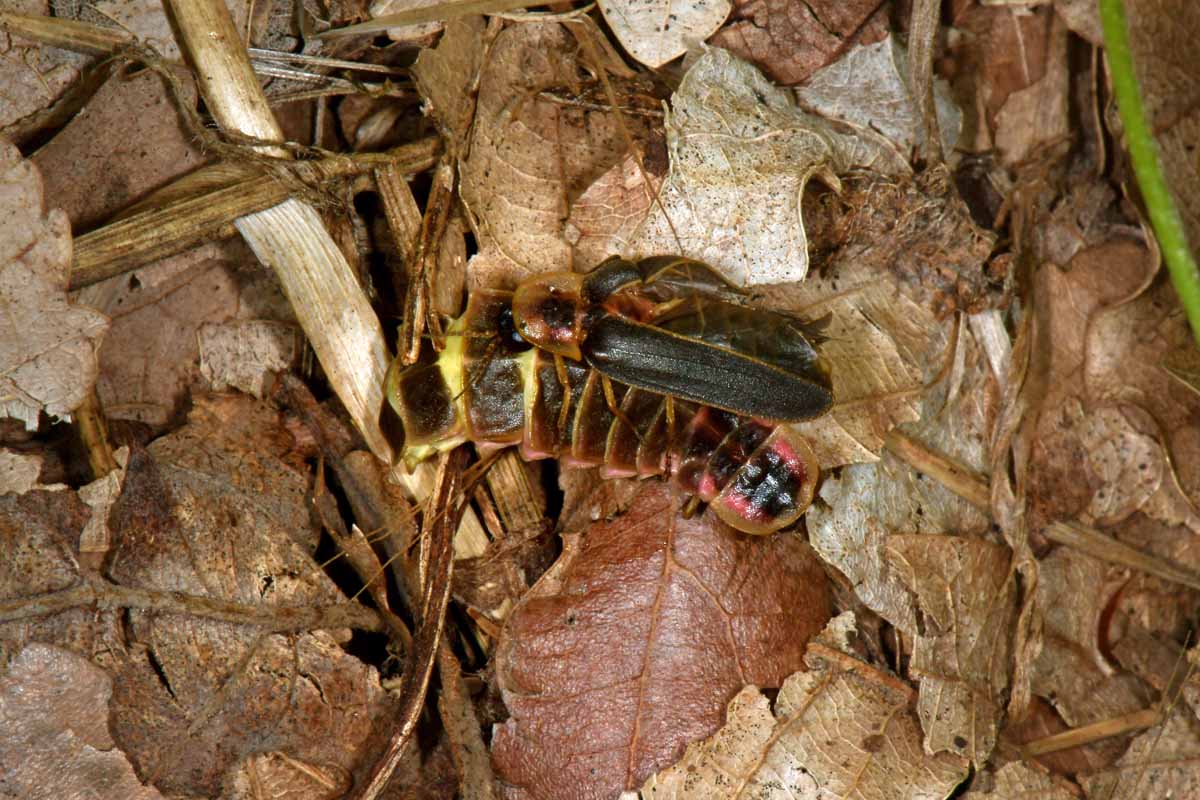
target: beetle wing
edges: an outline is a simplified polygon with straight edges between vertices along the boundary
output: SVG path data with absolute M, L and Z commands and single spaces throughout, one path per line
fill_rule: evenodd
M 666 327 L 640 323 L 614 315 L 603 315 L 592 323 L 582 351 L 589 365 L 613 380 L 658 393 L 675 396 L 745 415 L 779 421 L 800 421 L 821 415 L 829 409 L 833 400 L 826 374 L 817 370 L 814 374 L 818 380 L 780 365 L 776 357 L 769 360 L 723 345 L 720 340 L 683 335 Z M 723 340 L 729 344 L 746 345 L 747 333 Z M 750 310 L 753 315 L 770 313 Z
M 829 370 L 816 347 L 825 339 L 822 333 L 829 320 L 828 316 L 810 323 L 781 313 L 694 296 L 665 317 L 654 320 L 655 325 L 674 334 L 737 352 L 754 359 L 761 360 L 828 388 L 830 384 Z

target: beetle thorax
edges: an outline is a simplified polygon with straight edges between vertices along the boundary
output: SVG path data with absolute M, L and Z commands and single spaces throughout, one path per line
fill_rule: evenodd
M 518 287 L 513 298 L 513 317 L 517 333 L 530 344 L 541 349 L 577 360 L 581 359 L 580 345 L 584 337 L 584 309 L 581 294 L 581 276 L 567 272 L 556 272 L 529 279 Z

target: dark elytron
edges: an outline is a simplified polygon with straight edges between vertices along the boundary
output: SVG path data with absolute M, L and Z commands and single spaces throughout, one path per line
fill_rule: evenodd
M 686 493 L 708 503 L 723 521 L 746 533 L 765 534 L 793 523 L 810 504 L 818 475 L 816 459 L 806 440 L 785 423 L 819 417 L 833 402 L 829 372 L 814 345 L 817 327 L 786 315 L 746 306 L 740 293 L 702 262 L 674 257 L 656 257 L 633 262 L 613 257 L 590 274 L 550 273 L 525 282 L 514 292 L 484 290 L 473 293 L 463 315 L 450 324 L 441 354 L 427 347 L 417 365 L 394 364 L 388 375 L 387 397 L 405 427 L 404 460 L 410 465 L 469 440 L 484 448 L 517 445 L 526 459 L 557 458 L 569 466 L 603 466 L 607 476 L 665 476 Z

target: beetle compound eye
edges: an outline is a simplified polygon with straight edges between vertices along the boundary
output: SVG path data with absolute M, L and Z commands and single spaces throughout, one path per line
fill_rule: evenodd
M 511 352 L 518 352 L 526 350 L 531 347 L 530 343 L 525 339 L 515 323 L 513 310 L 509 307 L 502 309 L 497 318 L 497 335 L 503 345 Z

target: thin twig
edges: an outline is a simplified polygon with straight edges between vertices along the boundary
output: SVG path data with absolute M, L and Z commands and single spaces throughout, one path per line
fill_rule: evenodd
M 421 620 L 403 682 L 398 723 L 386 749 L 356 797 L 360 800 L 372 800 L 379 796 L 397 767 L 421 716 L 430 679 L 440 646 L 450 594 L 454 556 L 453 541 L 460 515 L 452 510 L 461 492 L 460 480 L 466 457 L 465 448 L 458 448 L 443 458 L 426 518 L 429 553 L 429 567 L 426 573 Z
M 132 609 L 189 615 L 195 617 L 237 624 L 252 625 L 277 633 L 346 628 L 368 631 L 380 631 L 384 626 L 375 612 L 357 603 L 346 603 L 324 606 L 276 606 L 260 604 L 248 604 L 215 598 L 130 587 L 105 582 L 80 584 L 66 589 L 30 597 L 0 601 L 0 623 L 47 616 L 79 608 L 91 608 L 103 610 Z

